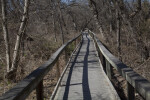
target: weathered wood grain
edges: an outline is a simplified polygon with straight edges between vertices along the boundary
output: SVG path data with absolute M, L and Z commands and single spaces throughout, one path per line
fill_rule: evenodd
M 73 39 L 69 41 L 60 47 L 51 57 L 48 61 L 35 70 L 20 82 L 15 86 L 7 92 L 2 96 L 1 95 L 0 100 L 25 100 L 30 93 L 36 88 L 44 77 L 53 67 L 53 66 L 57 61 L 59 57 L 68 45 L 70 44 L 81 36 L 83 34 L 81 34 L 79 35 Z
M 109 63 L 124 77 L 135 89 L 145 100 L 150 100 L 150 82 L 138 74 L 126 65 L 123 63 L 116 57 L 109 52 L 104 46 L 101 42 L 96 36 L 93 32 L 90 31 L 90 32 L 96 43 L 98 47 L 99 52 L 103 53 L 102 54 Z

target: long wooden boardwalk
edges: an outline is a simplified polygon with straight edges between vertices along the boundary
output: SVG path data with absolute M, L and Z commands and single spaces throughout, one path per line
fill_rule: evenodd
M 62 80 L 55 97 L 55 100 L 120 100 L 119 96 L 118 95 L 112 85 L 108 78 L 104 72 L 100 61 L 99 60 L 94 42 L 93 40 L 88 34 L 84 33 L 83 38 L 81 45 L 75 52 L 70 62 L 66 72 Z
M 32 72 L 16 85 L 0 97 L 0 100 L 24 100 L 30 95 L 33 90 L 36 90 L 36 94 L 37 100 L 45 100 L 44 97 L 43 93 L 44 93 L 43 79 L 47 74 L 48 72 L 52 70 L 55 64 L 57 64 L 57 68 L 59 68 L 59 58 L 61 54 L 65 51 L 65 55 L 66 61 L 67 62 L 68 57 L 67 50 L 68 46 L 70 46 L 75 45 L 78 39 L 80 40 L 82 35 L 82 40 L 79 46 L 76 47 L 78 47 L 74 52 L 67 65 L 68 65 L 63 72 L 60 77 L 53 93 L 50 99 L 51 100 L 106 100 L 120 100 L 120 99 L 110 81 L 114 75 L 112 70 L 114 67 L 127 82 L 126 86 L 127 92 L 127 100 L 136 100 L 135 95 L 135 91 L 140 94 L 140 96 L 146 100 L 150 100 L 150 82 L 138 74 L 129 67 L 127 66 L 123 63 L 117 58 L 109 52 L 97 37 L 94 33 L 89 30 L 88 29 L 88 33 L 84 32 L 80 34 L 71 40 L 70 40 L 64 44 L 51 56 L 49 60 Z M 89 32 L 90 36 L 88 34 Z M 96 43 L 96 48 L 95 46 Z

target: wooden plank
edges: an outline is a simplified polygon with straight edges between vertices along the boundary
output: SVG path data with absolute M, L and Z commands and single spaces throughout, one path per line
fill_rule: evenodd
M 20 82 L 15 86 L 4 94 L 4 95 L 0 97 L 0 100 L 25 100 L 28 95 L 34 90 L 44 77 L 53 67 L 53 66 L 57 61 L 57 60 L 62 53 L 65 49 L 65 47 L 72 43 L 75 40 L 81 36 L 83 34 L 81 34 L 79 35 L 75 38 L 69 41 L 60 47 L 51 57 L 48 61 L 35 70 Z
M 116 70 L 130 83 L 143 98 L 147 100 L 150 100 L 150 82 L 135 72 L 134 73 L 133 69 L 130 68 L 124 64 L 117 58 L 113 55 L 105 48 L 101 42 L 92 31 L 91 33 L 93 36 L 94 34 L 94 39 L 96 42 L 100 51 L 103 55 Z

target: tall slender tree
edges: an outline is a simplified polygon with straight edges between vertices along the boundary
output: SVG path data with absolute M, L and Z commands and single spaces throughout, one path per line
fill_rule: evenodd
M 17 66 L 18 62 L 19 52 L 20 48 L 21 38 L 24 33 L 26 29 L 27 19 L 28 21 L 28 16 L 29 6 L 30 0 L 25 0 L 24 3 L 24 10 L 21 22 L 19 30 L 17 36 L 15 47 L 13 57 L 11 69 L 11 71 L 16 70 L 18 65 Z
M 6 0 L 1 0 L 2 12 L 2 23 L 4 38 L 5 42 L 6 54 L 7 70 L 8 73 L 10 69 L 10 65 L 11 67 L 10 63 L 11 65 L 10 52 L 9 37 L 7 23 L 7 12 L 6 7 L 7 3 Z

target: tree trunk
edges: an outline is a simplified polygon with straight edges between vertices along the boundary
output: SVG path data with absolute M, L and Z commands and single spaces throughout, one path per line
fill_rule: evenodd
M 116 8 L 116 12 L 117 26 L 117 42 L 118 56 L 121 61 L 121 50 L 120 43 L 121 45 L 120 37 L 121 23 L 120 18 L 120 14 L 118 10 Z
M 62 14 L 62 12 L 60 8 L 60 5 L 59 7 L 61 14 L 61 19 L 63 23 L 64 28 L 65 28 L 67 34 L 69 34 L 68 31 L 64 18 Z
M 15 47 L 14 51 L 12 64 L 11 69 L 11 71 L 17 70 L 17 67 L 18 61 L 17 61 L 19 54 L 20 47 L 21 37 L 24 33 L 25 29 L 26 31 L 26 27 L 25 27 L 27 22 L 28 16 L 28 12 L 29 4 L 30 0 L 25 0 L 24 3 L 25 1 L 24 10 L 24 11 L 21 23 L 17 36 Z
M 64 42 L 64 34 L 61 21 L 59 16 L 58 20 L 59 18 L 59 25 L 61 33 L 62 40 L 62 44 L 64 44 L 65 40 Z
M 109 26 L 110 26 L 109 30 L 111 37 L 112 35 L 112 30 L 113 32 L 112 27 L 112 23 L 113 25 L 112 20 L 113 20 L 112 16 L 113 18 L 112 13 L 111 1 L 109 0 L 108 0 L 109 10 L 110 17 L 109 15 L 110 19 L 109 17 Z
M 99 20 L 98 17 L 98 11 L 96 7 L 96 3 L 92 0 L 89 0 L 89 5 L 91 9 L 92 13 L 93 11 L 94 19 L 99 30 L 103 39 L 106 40 L 104 36 L 104 31 L 102 25 Z
M 75 22 L 75 17 L 74 17 L 72 12 L 70 10 L 69 13 L 68 13 L 72 19 L 73 25 L 75 30 L 74 35 L 74 39 L 75 37 L 76 32 L 77 34 L 77 26 Z
M 64 44 L 64 34 L 62 26 L 62 20 L 61 22 L 62 15 L 60 7 L 60 0 L 55 0 L 57 1 L 53 1 L 54 5 L 54 11 L 56 16 L 54 16 L 58 18 L 58 22 L 61 34 L 62 40 L 62 44 Z M 56 38 L 56 34 L 55 32 L 55 36 Z M 58 12 L 58 13 L 57 14 L 57 12 Z
M 53 28 L 54 32 L 55 42 L 57 42 L 57 38 L 56 27 L 56 22 L 54 13 L 54 9 L 53 12 L 53 16 L 52 14 L 53 20 Z
M 6 5 L 6 0 L 1 0 L 2 8 L 2 25 L 4 36 L 5 45 L 6 51 L 6 58 L 7 68 L 7 72 L 9 72 L 10 68 L 11 61 L 10 58 L 10 50 L 9 41 L 8 30 L 7 25 L 7 21 L 6 14 L 7 16 Z
M 58 11 L 59 15 L 58 13 L 59 16 L 58 17 L 60 29 L 62 38 L 62 43 L 63 45 L 65 41 L 64 40 L 64 34 L 62 26 L 62 19 L 61 21 L 62 17 L 62 13 L 60 7 L 60 1 L 56 2 L 58 3 L 57 6 Z
M 141 53 L 143 49 L 144 52 L 146 52 L 148 51 L 147 48 L 144 43 L 141 39 L 141 37 L 138 33 L 137 35 L 137 31 L 133 28 L 132 24 L 132 20 L 134 16 L 140 12 L 141 8 L 141 0 L 137 0 L 138 5 L 136 10 L 130 14 L 127 13 L 125 8 L 124 1 L 122 0 L 112 0 L 113 3 L 116 4 L 116 9 L 118 9 L 120 11 L 121 15 L 120 15 L 122 18 L 125 24 L 126 23 L 127 24 L 131 33 L 131 35 L 134 40 L 135 41 L 137 50 L 139 50 L 139 46 L 140 47 L 142 48 Z M 142 54 L 147 57 L 144 58 L 148 58 L 149 55 L 146 55 L 149 53 L 144 53 Z

